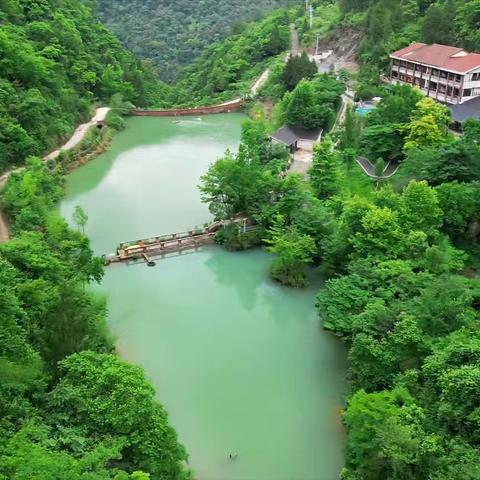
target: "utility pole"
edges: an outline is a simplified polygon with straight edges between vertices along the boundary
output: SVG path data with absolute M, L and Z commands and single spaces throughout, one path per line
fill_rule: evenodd
M 313 26 L 313 6 L 311 5 L 309 6 L 310 20 L 310 28 L 314 27 Z
M 317 34 L 316 45 L 315 55 L 318 56 L 319 52 L 319 34 Z

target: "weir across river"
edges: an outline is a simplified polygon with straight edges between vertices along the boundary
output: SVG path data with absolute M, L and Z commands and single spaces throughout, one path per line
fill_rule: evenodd
M 239 218 L 231 220 L 218 221 L 210 223 L 201 228 L 197 227 L 188 231 L 164 235 L 127 242 L 120 243 L 115 253 L 104 257 L 106 265 L 114 263 L 143 260 L 150 266 L 155 265 L 151 258 L 164 257 L 172 253 L 178 253 L 190 250 L 195 250 L 205 245 L 213 243 L 216 234 L 220 229 L 230 225 L 238 225 L 239 229 L 244 232 L 251 231 L 257 227 L 249 224 L 248 218 Z

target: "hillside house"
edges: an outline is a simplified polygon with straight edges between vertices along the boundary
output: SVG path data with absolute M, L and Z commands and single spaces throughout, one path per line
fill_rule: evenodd
M 460 48 L 436 44 L 430 45 L 419 43 L 415 43 L 407 47 L 395 52 L 390 55 L 392 62 L 390 74 L 390 80 L 394 83 L 403 83 L 418 87 L 428 96 L 440 102 L 450 105 L 458 105 L 480 97 L 480 54 L 467 52 Z

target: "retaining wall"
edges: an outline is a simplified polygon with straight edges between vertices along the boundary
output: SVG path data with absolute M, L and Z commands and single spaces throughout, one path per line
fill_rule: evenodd
M 201 115 L 223 113 L 227 113 L 240 110 L 245 104 L 245 100 L 238 100 L 238 101 L 226 104 L 205 107 L 176 109 L 164 110 L 132 110 L 130 115 L 137 116 L 176 116 Z

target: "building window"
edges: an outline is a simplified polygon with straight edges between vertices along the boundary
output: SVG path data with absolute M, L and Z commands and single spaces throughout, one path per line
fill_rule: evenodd
M 392 71 L 392 77 L 394 78 L 398 78 L 398 72 L 396 71 Z
M 447 95 L 450 96 L 451 96 L 453 91 L 453 87 L 452 86 L 448 86 L 447 89 Z
M 455 87 L 453 92 L 453 96 L 455 97 L 459 97 L 459 88 Z
M 434 91 L 438 90 L 437 89 L 438 84 L 435 82 L 430 82 L 430 86 L 429 89 Z
M 480 78 L 480 73 L 474 73 L 472 76 L 472 81 L 478 81 Z
M 459 83 L 461 82 L 461 75 L 457 74 L 455 76 L 455 81 Z
M 440 77 L 443 78 L 447 78 L 448 75 L 447 72 L 443 71 L 440 71 Z
M 434 76 L 438 76 L 439 74 L 439 70 L 434 68 L 432 70 L 432 75 Z
M 463 95 L 464 97 L 468 97 L 472 96 L 472 89 L 464 89 L 463 91 Z

